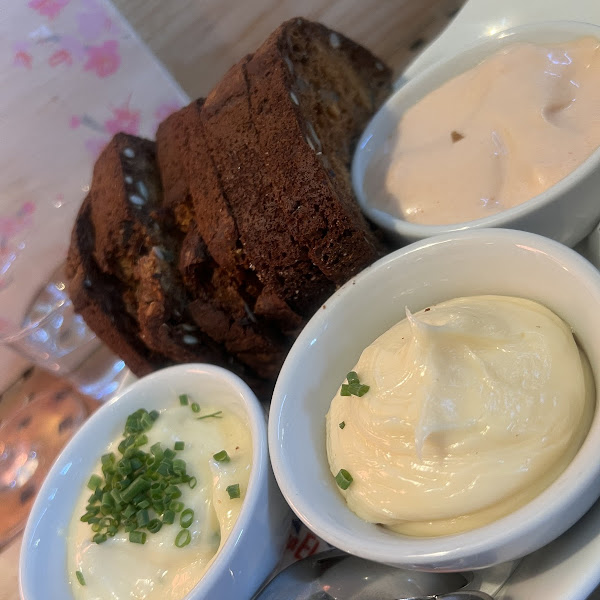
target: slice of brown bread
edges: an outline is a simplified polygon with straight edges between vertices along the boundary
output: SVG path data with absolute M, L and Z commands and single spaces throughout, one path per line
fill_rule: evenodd
M 260 153 L 258 134 L 253 124 L 244 67 L 252 57 L 248 56 L 231 68 L 206 99 L 201 111 L 201 119 L 207 144 L 232 216 L 236 224 L 243 253 L 260 281 L 278 298 L 303 317 L 310 317 L 321 302 L 333 292 L 334 286 L 312 262 L 307 251 L 290 232 L 287 221 L 276 201 L 272 179 Z
M 252 119 L 257 132 L 264 168 L 272 178 L 275 201 L 294 238 L 305 248 L 315 265 L 336 284 L 342 284 L 351 276 L 377 259 L 384 249 L 373 229 L 363 216 L 354 198 L 350 180 L 350 167 L 354 146 L 366 123 L 391 90 L 391 71 L 367 50 L 342 35 L 323 26 L 303 19 L 293 19 L 281 25 L 267 40 L 246 64 Z
M 226 353 L 224 348 L 209 337 L 196 325 L 187 310 L 188 297 L 180 277 L 176 262 L 178 242 L 178 234 L 169 211 L 162 206 L 162 191 L 155 156 L 155 146 L 153 142 L 124 134 L 117 134 L 102 153 L 95 165 L 90 194 L 90 219 L 96 231 L 93 255 L 103 272 L 118 279 L 121 284 L 122 298 L 126 311 L 139 327 L 139 337 L 147 347 L 175 362 L 208 362 L 225 366 L 242 373 L 245 369 Z
M 204 239 L 208 252 L 218 266 L 226 272 L 237 285 L 240 293 L 254 314 L 276 324 L 286 334 L 294 334 L 304 321 L 277 293 L 270 285 L 265 286 L 258 278 L 254 266 L 245 254 L 228 197 L 224 192 L 207 144 L 204 125 L 200 117 L 203 100 L 192 103 L 171 116 L 160 125 L 157 134 L 158 158 L 164 185 L 167 190 L 166 195 L 171 203 L 176 203 L 186 188 L 190 198 L 184 202 L 186 208 L 175 208 L 175 214 L 189 214 L 189 205 L 192 205 L 199 234 Z M 180 185 L 182 181 L 186 182 L 185 186 Z
M 272 325 L 253 313 L 252 308 L 240 293 L 236 282 L 212 260 L 204 242 L 193 224 L 188 232 L 180 253 L 179 267 L 189 290 L 193 290 L 192 299 L 188 307 L 191 315 L 197 325 L 216 341 L 223 344 L 227 350 L 262 377 L 269 379 L 276 377 L 291 344 L 291 340 L 285 337 Z
M 278 329 L 285 335 L 296 333 L 303 321 L 269 286 L 265 287 L 248 265 L 226 195 L 222 192 L 220 182 L 205 144 L 204 128 L 200 119 L 200 111 L 203 101 L 196 101 L 172 115 L 160 125 L 157 134 L 157 155 L 165 192 L 182 228 L 189 228 L 189 213 L 195 211 L 196 217 L 193 224 L 197 231 L 190 232 L 190 240 L 184 242 L 180 267 L 192 296 L 206 298 L 208 293 L 200 288 L 214 278 L 229 292 L 220 298 L 220 305 L 226 314 L 221 317 L 233 318 L 230 331 L 244 332 L 256 339 L 256 334 L 264 335 L 280 347 L 288 348 L 290 341 L 273 332 Z M 218 306 L 200 308 L 200 302 L 195 302 L 196 319 L 202 319 L 202 327 L 208 328 L 205 317 Z M 194 260 L 202 275 L 193 281 L 189 276 L 195 269 Z M 236 346 L 247 343 L 241 338 L 228 340 Z M 197 237 L 206 242 L 200 249 Z M 264 339 L 259 346 L 264 349 Z M 214 325 L 210 330 L 216 333 Z M 281 358 L 274 362 L 280 364 Z
M 67 260 L 67 276 L 69 283 L 69 294 L 74 306 L 75 311 L 82 315 L 87 324 L 106 345 L 122 359 L 136 376 L 140 377 L 172 363 L 168 358 L 152 351 L 139 338 L 139 326 L 125 306 L 123 298 L 124 292 L 122 283 L 115 277 L 102 272 L 93 258 L 93 252 L 95 245 L 95 228 L 91 220 L 91 203 L 89 195 L 84 201 L 80 209 L 73 229 Z
M 179 270 L 193 300 L 189 305 L 190 313 L 196 324 L 214 340 L 223 344 L 228 351 L 255 370 L 261 377 L 272 378 L 276 375 L 284 359 L 291 342 L 261 316 L 254 314 L 255 296 L 260 294 L 261 285 L 252 273 L 247 274 L 240 268 L 228 269 L 220 267 L 212 257 L 200 231 L 200 225 L 190 215 L 194 212 L 190 189 L 190 180 L 185 166 L 191 159 L 188 138 L 190 133 L 186 123 L 193 120 L 202 101 L 198 101 L 173 115 L 160 125 L 157 135 L 157 156 L 165 191 L 165 197 L 186 235 L 179 253 Z M 225 212 L 225 225 L 216 219 L 212 225 L 217 228 L 222 227 L 230 229 L 232 235 L 236 233 L 235 223 L 228 220 Z M 220 250 L 226 251 L 227 246 L 220 246 Z

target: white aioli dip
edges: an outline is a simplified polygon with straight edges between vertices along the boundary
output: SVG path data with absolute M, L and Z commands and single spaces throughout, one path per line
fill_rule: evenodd
M 557 46 L 545 46 L 523 43 L 507 46 L 475 67 L 443 84 L 406 111 L 380 156 L 374 160 L 365 180 L 365 188 L 375 207 L 414 223 L 434 225 L 459 223 L 485 217 L 527 201 L 555 184 L 584 162 L 600 144 L 600 40 L 590 37 Z
M 122 531 L 102 544 L 92 543 L 93 532 L 88 524 L 80 522 L 91 490 L 84 490 L 73 515 L 68 534 L 68 573 L 74 595 L 77 600 L 181 600 L 199 581 L 228 537 L 239 514 L 247 488 L 251 468 L 252 450 L 251 434 L 247 423 L 231 412 L 223 410 L 221 418 L 196 419 L 221 409 L 202 405 L 201 413 L 193 413 L 189 406 L 175 406 L 161 412 L 160 416 L 146 434 L 149 441 L 141 449 L 148 453 L 152 444 L 159 442 L 165 447 L 173 448 L 175 441 L 184 441 L 185 447 L 176 456 L 186 461 L 187 474 L 197 478 L 197 486 L 192 489 L 186 484 L 179 485 L 183 495 L 178 499 L 194 511 L 194 520 L 189 529 L 191 533 L 191 542 L 182 548 L 176 547 L 174 541 L 181 528 L 178 513 L 173 525 L 164 525 L 157 534 L 147 533 L 146 544 L 130 543 L 128 534 Z M 242 497 L 230 500 L 226 487 L 238 483 Z M 105 450 L 120 457 L 117 447 L 123 436 L 119 435 Z M 216 462 L 212 456 L 225 449 L 230 457 L 230 462 Z M 82 571 L 86 585 L 82 587 L 75 576 L 76 571 Z M 99 465 L 95 473 L 102 473 Z
M 575 455 L 589 429 L 594 408 L 594 384 L 586 357 L 579 351 L 569 327 L 551 311 L 532 301 L 512 297 L 483 296 L 453 299 L 411 316 L 395 325 L 364 350 L 355 368 L 361 383 L 371 386 L 363 397 L 335 395 L 326 422 L 328 459 L 334 476 L 343 468 L 354 478 L 347 490 L 341 491 L 351 509 L 361 518 L 409 535 L 433 536 L 473 529 L 507 514 L 534 498 L 560 474 Z

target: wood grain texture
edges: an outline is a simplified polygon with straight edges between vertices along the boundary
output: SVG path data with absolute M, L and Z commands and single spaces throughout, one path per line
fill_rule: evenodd
M 193 98 L 206 95 L 220 79 L 229 67 L 249 52 L 253 52 L 280 23 L 291 17 L 300 16 L 319 21 L 364 45 L 385 61 L 398 73 L 404 68 L 417 53 L 443 29 L 462 4 L 464 0 L 305 0 L 301 2 L 289 0 L 175 0 L 168 2 L 161 0 L 113 0 L 115 4 L 154 53 L 171 73 L 189 96 Z

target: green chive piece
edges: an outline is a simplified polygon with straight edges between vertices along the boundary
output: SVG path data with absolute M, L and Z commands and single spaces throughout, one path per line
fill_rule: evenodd
M 184 460 L 180 459 L 174 459 L 172 464 L 172 468 L 175 473 L 183 475 L 186 471 L 186 464 Z
M 180 524 L 182 528 L 189 528 L 193 521 L 194 516 L 194 512 L 191 508 L 187 508 L 181 513 L 180 518 Z
M 198 403 L 194 402 L 191 405 L 191 407 L 192 411 L 196 413 L 200 412 L 200 407 Z
M 182 451 L 184 449 L 185 445 L 186 444 L 182 441 L 176 441 L 174 445 L 174 450 L 178 451 Z
M 170 510 L 166 510 L 163 514 L 162 520 L 163 524 L 173 524 L 175 519 L 175 513 L 174 511 L 169 509 Z
M 137 510 L 136 517 L 138 525 L 139 528 L 146 526 L 149 522 L 150 521 L 149 514 L 148 510 L 144 509 L 142 509 L 138 511 Z
M 358 389 L 357 393 L 355 394 L 360 397 L 361 397 L 369 391 L 370 387 L 370 386 L 363 384 L 361 384 Z
M 159 418 L 160 414 L 157 410 L 152 410 L 151 412 L 150 410 L 149 416 L 152 421 L 156 421 Z
M 150 520 L 146 527 L 151 533 L 156 533 L 162 528 L 163 522 L 162 522 L 157 518 Z
M 229 495 L 230 499 L 240 498 L 240 487 L 238 483 L 227 486 L 226 490 Z
M 83 574 L 81 571 L 77 570 L 75 574 L 78 581 L 81 586 L 85 586 L 86 584 Z
M 361 397 L 369 391 L 370 387 L 368 385 L 352 383 L 353 384 L 342 384 L 340 394 L 342 396 L 348 396 L 353 395 Z
M 128 502 L 136 497 L 140 493 L 145 491 L 151 486 L 151 482 L 144 478 L 142 474 L 132 481 L 132 482 L 126 489 L 122 490 L 121 497 L 124 502 Z
M 106 541 L 107 539 L 107 534 L 97 533 L 93 536 L 92 541 L 98 544 L 100 544 Z
M 129 537 L 129 541 L 133 543 L 144 544 L 145 544 L 147 536 L 145 532 L 135 530 L 130 532 Z
M 191 540 L 191 534 L 189 529 L 182 529 L 177 535 L 175 539 L 175 547 L 181 548 L 189 544 Z
M 343 421 L 339 423 L 339 427 L 340 429 L 344 429 L 345 427 L 345 421 Z
M 136 439 L 134 445 L 137 447 L 144 445 L 148 442 L 148 437 L 144 434 L 140 434 Z
M 346 490 L 350 485 L 352 483 L 353 479 L 349 472 L 345 469 L 341 469 L 338 473 L 335 478 L 337 484 L 342 490 Z
M 225 450 L 221 450 L 221 451 L 213 455 L 213 458 L 218 462 L 230 462 L 230 458 L 228 454 Z
M 194 489 L 195 488 L 197 484 L 197 480 L 196 477 L 191 477 L 188 482 L 190 489 Z
M 102 483 L 102 479 L 99 475 L 93 474 L 90 478 L 87 484 L 87 487 L 93 491 L 95 491 Z
M 348 383 L 342 384 L 340 392 L 340 396 L 348 396 L 353 395 L 361 397 L 369 391 L 370 387 L 364 384 L 361 384 L 356 372 L 352 371 L 348 373 L 347 378 Z
M 222 418 L 222 410 L 221 412 L 220 410 L 213 413 L 199 417 L 196 419 L 199 420 L 210 418 L 212 417 L 217 418 Z
M 150 447 L 150 452 L 155 456 L 158 461 L 162 460 L 163 454 L 163 450 L 159 441 Z
M 186 394 L 183 394 L 179 395 L 179 400 L 181 405 L 188 405 L 189 401 L 188 395 Z
M 183 510 L 184 506 L 183 502 L 177 501 L 178 500 L 174 500 L 170 502 L 169 507 L 170 510 L 176 512 L 174 513 L 180 512 Z
M 360 383 L 357 373 L 353 371 L 352 371 L 348 373 L 346 378 L 349 384 L 356 383 Z
M 105 468 L 109 468 L 113 465 L 114 465 L 116 459 L 114 455 L 111 451 L 111 453 L 106 454 L 101 457 L 101 461 L 103 469 Z

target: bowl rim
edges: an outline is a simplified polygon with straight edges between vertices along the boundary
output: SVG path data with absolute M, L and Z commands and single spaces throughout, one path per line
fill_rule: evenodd
M 215 556 L 211 565 L 203 576 L 182 600 L 190 600 L 212 589 L 228 566 L 230 557 L 235 551 L 261 497 L 263 487 L 266 481 L 269 461 L 268 454 L 266 423 L 264 409 L 250 387 L 235 374 L 222 367 L 205 363 L 186 363 L 163 368 L 135 381 L 97 409 L 78 430 L 59 454 L 45 478 L 30 512 L 24 531 L 19 556 L 19 594 L 25 600 L 30 600 L 35 573 L 28 571 L 33 535 L 46 510 L 46 499 L 55 479 L 61 472 L 83 440 L 87 440 L 100 421 L 121 421 L 123 417 L 112 416 L 112 407 L 117 403 L 131 405 L 130 410 L 139 409 L 141 402 L 140 397 L 145 389 L 151 389 L 155 380 L 166 378 L 176 380 L 183 374 L 197 375 L 201 379 L 210 379 L 224 383 L 237 397 L 248 422 L 252 441 L 252 465 L 247 489 L 239 515 L 226 541 Z M 73 504 L 78 500 L 80 490 L 72 498 Z M 102 449 L 99 444 L 95 448 L 100 453 Z
M 516 25 L 470 43 L 451 56 L 429 66 L 395 90 L 378 110 L 362 133 L 353 156 L 351 172 L 352 186 L 361 209 L 377 225 L 404 238 L 413 240 L 451 232 L 474 228 L 499 227 L 509 227 L 511 222 L 528 216 L 539 208 L 557 201 L 594 172 L 600 162 L 600 146 L 595 150 L 580 164 L 563 178 L 539 194 L 517 205 L 485 217 L 451 224 L 420 224 L 411 222 L 382 210 L 370 202 L 364 190 L 363 181 L 368 167 L 382 142 L 373 146 L 374 131 L 381 122 L 397 123 L 402 113 L 429 93 L 455 77 L 479 64 L 494 52 L 510 44 L 528 40 L 531 36 L 564 35 L 573 39 L 590 36 L 600 39 L 600 25 L 574 20 L 556 20 Z M 424 88 L 418 99 L 407 104 L 403 98 L 419 86 Z M 453 74 L 446 74 L 457 63 L 467 63 Z M 365 149 L 373 145 L 372 151 Z
M 273 471 L 281 492 L 297 516 L 316 534 L 332 545 L 351 554 L 373 561 L 424 570 L 437 570 L 443 565 L 472 561 L 459 570 L 487 567 L 493 563 L 471 566 L 478 554 L 516 541 L 525 541 L 532 532 L 541 529 L 548 520 L 560 516 L 564 531 L 578 520 L 583 513 L 573 518 L 570 511 L 566 516 L 563 511 L 578 499 L 580 490 L 594 487 L 596 497 L 600 492 L 600 462 L 591 470 L 586 458 L 592 453 L 597 457 L 599 442 L 590 438 L 590 433 L 600 440 L 600 387 L 596 387 L 596 405 L 590 429 L 579 450 L 564 471 L 543 491 L 522 507 L 484 526 L 465 532 L 428 538 L 412 538 L 391 533 L 388 541 L 361 538 L 358 542 L 355 533 L 341 532 L 321 508 L 303 498 L 299 488 L 283 466 L 288 461 L 282 448 L 279 425 L 285 410 L 287 391 L 292 372 L 327 319 L 327 315 L 345 301 L 346 296 L 356 294 L 362 286 L 373 290 L 373 285 L 392 263 L 413 260 L 423 251 L 435 246 L 441 249 L 449 244 L 476 242 L 495 242 L 512 247 L 526 245 L 529 250 L 578 273 L 578 279 L 588 284 L 591 278 L 596 296 L 600 302 L 600 272 L 584 258 L 563 244 L 534 233 L 497 228 L 490 228 L 448 233 L 414 242 L 384 257 L 360 273 L 334 293 L 326 302 L 327 311 L 318 311 L 305 327 L 290 351 L 282 368 L 273 393 L 268 426 L 269 449 Z M 514 554 L 503 560 L 511 560 L 538 548 L 538 546 L 524 553 Z M 544 543 L 548 543 L 557 536 L 551 536 Z M 350 510 L 344 502 L 345 510 Z

